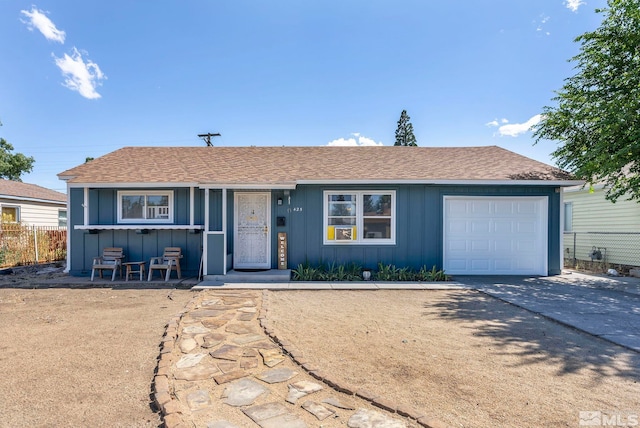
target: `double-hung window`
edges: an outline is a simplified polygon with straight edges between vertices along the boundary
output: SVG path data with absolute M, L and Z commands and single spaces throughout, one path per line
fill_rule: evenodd
M 118 223 L 173 223 L 174 212 L 173 207 L 173 191 L 118 191 Z
M 67 227 L 67 210 L 59 209 L 58 212 L 58 226 L 61 227 Z
M 324 191 L 324 244 L 395 244 L 395 191 Z
M 2 205 L 1 210 L 2 222 L 9 223 L 18 223 L 21 221 L 20 214 L 20 206 L 14 206 Z
M 566 232 L 572 232 L 573 230 L 573 206 L 572 202 L 565 202 L 564 205 L 564 220 L 563 231 Z

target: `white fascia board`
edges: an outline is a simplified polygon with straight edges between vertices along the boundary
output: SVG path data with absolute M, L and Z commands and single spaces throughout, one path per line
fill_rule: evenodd
M 165 182 L 161 183 L 68 183 L 68 188 L 112 188 L 125 189 L 129 188 L 134 189 L 163 188 L 190 187 L 199 187 L 198 183 L 186 183 Z
M 200 183 L 199 187 L 203 189 L 226 189 L 233 190 L 231 189 L 250 190 L 271 190 L 275 189 L 288 190 L 294 190 L 296 187 L 296 183 L 280 183 L 262 184 L 240 183 L 218 183 L 214 184 L 210 183 Z
M 4 199 L 16 201 L 29 202 L 34 202 L 52 204 L 63 206 L 67 206 L 67 202 L 58 201 L 36 198 L 24 197 L 5 195 L 0 195 L 0 199 Z
M 540 186 L 557 186 L 561 187 L 572 186 L 583 182 L 575 180 L 299 180 L 297 184 L 307 184 L 348 185 L 382 184 L 397 185 L 414 184 L 437 185 L 506 185 L 513 186 L 517 185 Z
M 353 180 L 336 180 L 297 180 L 296 182 L 282 183 L 175 183 L 168 182 L 159 183 L 68 183 L 68 188 L 82 188 L 86 187 L 95 188 L 156 188 L 179 187 L 197 187 L 201 189 L 229 189 L 252 190 L 270 190 L 274 189 L 293 190 L 299 185 L 369 185 L 373 184 L 392 185 L 422 184 L 427 185 L 501 185 L 514 186 L 518 185 L 537 186 L 553 186 L 566 187 L 583 185 L 585 181 L 573 180 L 396 180 L 392 179 L 386 180 L 369 180 L 365 179 Z

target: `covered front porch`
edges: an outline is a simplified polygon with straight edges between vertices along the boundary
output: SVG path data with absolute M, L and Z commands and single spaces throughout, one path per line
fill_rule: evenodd
M 292 183 L 275 188 L 247 188 L 235 186 L 200 186 L 204 191 L 205 223 L 203 229 L 203 254 L 202 273 L 204 280 L 231 282 L 270 282 L 287 281 L 291 278 L 287 263 L 286 237 L 288 229 L 287 218 L 291 212 L 291 191 L 296 187 Z

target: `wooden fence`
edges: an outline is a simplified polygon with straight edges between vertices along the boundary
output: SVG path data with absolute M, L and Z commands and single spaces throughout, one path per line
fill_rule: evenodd
M 27 226 L 19 224 L 12 224 L 2 223 L 0 226 L 0 268 L 59 261 L 66 259 L 67 229 L 65 227 Z

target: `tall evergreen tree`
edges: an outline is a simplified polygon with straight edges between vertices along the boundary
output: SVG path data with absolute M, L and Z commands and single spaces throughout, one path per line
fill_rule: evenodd
M 406 110 L 403 110 L 401 114 L 400 118 L 397 123 L 397 128 L 395 134 L 395 142 L 394 146 L 417 146 L 416 139 L 413 130 L 413 126 L 410 121 L 410 117 L 408 115 Z

